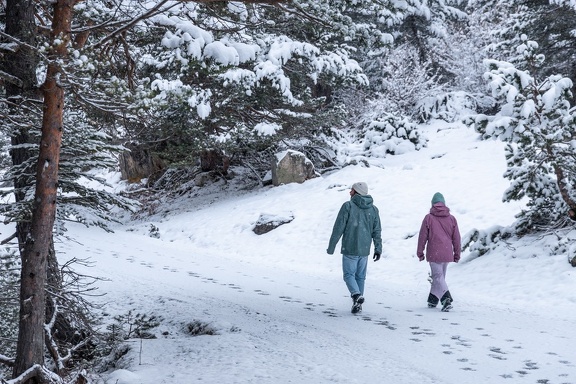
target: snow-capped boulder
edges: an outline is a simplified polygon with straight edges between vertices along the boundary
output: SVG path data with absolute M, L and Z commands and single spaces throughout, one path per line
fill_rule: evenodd
M 307 180 L 319 176 L 316 172 L 313 164 L 303 153 L 293 150 L 287 150 L 276 155 L 272 162 L 272 182 L 274 186 L 296 182 L 297 183 L 302 183 Z
M 294 215 L 292 213 L 288 213 L 283 215 L 261 214 L 252 231 L 258 235 L 265 234 L 278 227 L 284 224 L 290 223 L 294 219 Z

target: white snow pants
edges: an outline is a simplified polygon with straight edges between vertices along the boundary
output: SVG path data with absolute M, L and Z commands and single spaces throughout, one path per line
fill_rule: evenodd
M 445 281 L 447 269 L 449 262 L 438 263 L 434 262 L 429 262 L 431 270 L 432 283 L 430 292 L 440 300 L 448 289 L 447 283 Z

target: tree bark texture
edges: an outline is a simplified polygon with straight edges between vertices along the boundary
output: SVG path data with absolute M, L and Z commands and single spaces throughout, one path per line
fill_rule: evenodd
M 553 163 L 553 166 L 557 180 L 557 184 L 562 198 L 567 205 L 568 205 L 569 209 L 576 209 L 576 202 L 571 199 L 563 169 L 562 169 L 560 165 Z
M 35 3 L 31 0 L 6 0 L 6 20 L 5 33 L 23 43 L 13 52 L 6 52 L 2 64 L 2 70 L 18 79 L 19 82 L 5 83 L 6 97 L 10 102 L 10 114 L 16 119 L 22 115 L 21 107 L 26 104 L 32 99 L 38 99 L 38 93 L 36 81 L 36 70 L 38 62 L 38 57 L 34 50 L 36 35 L 36 27 L 34 17 Z M 19 127 L 12 132 L 11 139 L 12 145 L 16 147 L 11 150 L 12 161 L 14 166 L 19 166 L 27 162 L 31 156 L 25 145 L 30 143 L 29 125 L 25 124 L 14 124 Z M 30 310 L 36 303 L 39 298 L 29 294 L 22 296 L 21 288 L 20 309 L 20 322 L 31 323 L 43 321 L 42 311 L 38 316 L 31 315 Z M 25 361 L 37 360 L 38 356 L 42 359 L 42 344 L 38 344 L 34 349 L 21 349 L 22 358 L 13 365 L 15 377 L 25 371 L 30 365 L 25 362 L 25 367 L 16 365 Z M 25 242 L 30 232 L 30 216 L 17 223 L 16 229 L 22 263 L 24 265 L 28 259 L 24 257 Z M 29 186 L 31 181 L 26 175 L 32 174 L 33 169 L 14 179 L 14 192 L 16 202 L 25 201 L 25 189 Z M 21 271 L 28 274 L 28 278 L 22 280 L 30 281 L 34 279 L 35 270 L 29 268 L 26 272 Z M 26 335 L 21 344 L 27 343 L 30 335 Z M 22 148 L 17 147 L 22 144 Z
M 45 82 L 42 87 L 44 99 L 42 126 L 38 162 L 36 172 L 36 189 L 30 234 L 26 240 L 22 263 L 19 331 L 14 376 L 17 377 L 35 364 L 44 365 L 44 332 L 46 300 L 45 290 L 47 278 L 46 268 L 52 239 L 53 226 L 55 218 L 58 181 L 58 168 L 63 128 L 64 91 L 60 83 L 63 72 L 59 62 L 66 59 L 70 35 L 73 0 L 59 0 L 53 4 L 54 13 L 51 37 L 52 44 Z M 31 378 L 28 383 L 39 383 L 39 378 Z
M 5 32 L 9 35 L 24 43 L 14 52 L 6 52 L 2 61 L 2 70 L 19 80 L 18 84 L 6 82 L 5 87 L 6 95 L 11 104 L 9 113 L 16 118 L 26 114 L 22 109 L 24 105 L 29 105 L 31 100 L 38 100 L 39 96 L 36 81 L 36 71 L 38 64 L 38 56 L 33 49 L 36 39 L 36 26 L 34 18 L 35 1 L 31 0 L 6 0 L 6 23 Z M 31 156 L 26 144 L 30 144 L 31 140 L 29 131 L 30 127 L 24 122 L 11 132 L 11 143 L 14 148 L 11 149 L 12 164 L 17 167 L 28 162 Z M 26 200 L 25 189 L 32 183 L 27 175 L 34 173 L 32 168 L 14 179 L 14 194 L 16 203 Z M 25 240 L 29 232 L 30 217 L 28 216 L 17 223 L 17 235 L 20 253 L 23 251 Z

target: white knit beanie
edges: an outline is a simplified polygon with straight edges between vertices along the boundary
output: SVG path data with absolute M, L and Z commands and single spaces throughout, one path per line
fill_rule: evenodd
M 353 184 L 352 189 L 356 191 L 358 194 L 363 195 L 367 195 L 368 193 L 368 187 L 366 183 L 364 182 L 357 182 Z

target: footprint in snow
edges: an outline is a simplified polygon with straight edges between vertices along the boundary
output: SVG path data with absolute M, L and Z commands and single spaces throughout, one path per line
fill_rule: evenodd
M 415 335 L 422 335 L 431 336 L 435 336 L 435 333 L 424 330 L 422 331 L 413 331 L 412 334 Z
M 504 354 L 506 353 L 502 351 L 501 348 L 495 347 L 489 347 L 490 351 L 497 353 Z
M 389 323 L 387 320 L 380 320 L 375 322 L 375 324 L 379 325 L 383 325 L 384 326 L 390 330 L 396 330 L 397 328 Z
M 489 348 L 492 353 L 488 354 L 488 356 L 498 360 L 508 360 L 503 355 L 507 354 L 500 349 L 501 348 L 495 347 L 491 347 Z
M 239 290 L 237 291 L 243 292 L 241 287 L 238 286 L 234 284 L 228 284 L 228 288 L 229 287 L 232 289 Z
M 531 360 L 528 360 L 523 363 L 525 363 L 525 367 L 523 368 L 530 370 L 535 370 L 539 369 L 536 362 L 532 362 Z
M 314 311 L 315 310 L 316 304 L 312 303 L 305 303 L 304 309 L 311 311 Z
M 470 362 L 468 358 L 459 358 L 458 357 L 457 362 L 462 363 L 467 363 L 473 366 L 475 364 Z M 470 366 L 460 367 L 461 370 L 472 372 L 476 371 L 476 369 Z
M 297 303 L 301 303 L 302 301 L 295 299 L 289 296 L 279 296 L 283 301 L 288 302 Z
M 330 317 L 340 317 L 340 316 L 336 314 L 336 309 L 334 308 L 327 308 L 327 309 L 322 312 L 322 313 L 326 314 Z

